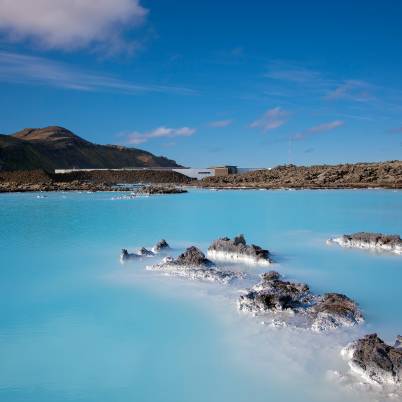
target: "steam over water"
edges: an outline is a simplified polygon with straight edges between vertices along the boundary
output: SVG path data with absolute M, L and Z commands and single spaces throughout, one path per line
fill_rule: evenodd
M 339 352 L 351 340 L 363 334 L 375 332 L 391 344 L 402 331 L 402 256 L 347 249 L 326 245 L 324 240 L 335 235 L 359 231 L 373 231 L 402 234 L 402 192 L 373 190 L 323 191 L 211 191 L 193 190 L 187 194 L 112 201 L 114 194 L 53 193 L 37 199 L 36 194 L 0 194 L 0 402 L 113 401 L 165 402 L 322 401 L 360 401 L 397 400 L 398 396 L 359 383 L 359 379 L 351 375 Z M 188 281 L 144 270 L 145 265 L 159 260 L 150 258 L 123 265 L 119 263 L 120 248 L 127 248 L 131 251 L 165 238 L 178 254 L 187 245 L 198 245 L 205 251 L 211 241 L 218 237 L 236 235 L 243 232 L 247 240 L 270 250 L 276 263 L 269 267 L 234 265 L 229 268 L 249 272 L 251 284 L 260 272 L 274 268 L 288 279 L 307 282 L 314 293 L 335 292 L 344 293 L 359 303 L 367 320 L 361 327 L 320 334 L 296 328 L 274 328 L 262 324 L 263 318 L 237 312 L 236 300 L 243 285 L 227 286 Z

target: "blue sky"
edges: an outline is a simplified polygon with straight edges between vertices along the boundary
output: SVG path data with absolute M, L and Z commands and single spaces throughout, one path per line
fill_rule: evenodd
M 91 141 L 102 144 L 117 143 L 140 148 L 175 159 L 182 164 L 199 167 L 225 163 L 248 167 L 263 167 L 286 163 L 309 164 L 402 159 L 402 1 L 258 1 L 88 0 L 73 2 L 69 0 L 0 0 L 0 133 L 11 133 L 26 127 L 63 126 Z

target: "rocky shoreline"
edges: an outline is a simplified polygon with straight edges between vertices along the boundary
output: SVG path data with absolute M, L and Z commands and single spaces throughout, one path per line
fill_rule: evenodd
M 225 189 L 240 189 L 244 188 L 257 189 L 281 189 L 285 188 L 298 189 L 339 189 L 362 188 L 375 188 L 398 189 L 402 189 L 402 161 L 388 161 L 390 162 L 372 163 L 361 163 L 351 164 L 307 166 L 285 165 L 275 167 L 271 169 L 264 169 L 241 174 L 237 174 L 225 176 L 208 177 L 197 183 L 192 184 L 201 186 L 199 187 Z
M 146 185 L 148 186 L 143 186 L 138 189 L 134 192 L 137 195 L 156 195 L 175 194 L 180 194 L 189 192 L 185 189 L 171 185 Z
M 0 171 L 0 193 L 19 192 L 73 191 L 131 191 L 129 184 L 158 185 L 158 188 L 152 189 L 152 194 L 161 193 L 161 188 L 164 187 L 174 188 L 175 185 L 188 185 L 191 181 L 191 179 L 179 173 L 171 171 L 138 170 L 126 171 L 109 170 L 99 171 L 81 171 L 59 174 L 46 172 L 42 170 L 34 170 L 32 171 Z M 166 193 L 173 193 L 169 189 Z
M 52 173 L 40 170 L 0 171 L 0 192 L 53 191 L 110 191 L 118 184 L 161 184 L 184 185 L 203 188 L 224 189 L 362 189 L 370 188 L 402 189 L 402 161 L 390 161 L 388 162 L 306 166 L 284 165 L 275 167 L 271 169 L 264 169 L 241 174 L 233 174 L 226 176 L 220 176 L 208 177 L 201 180 L 192 179 L 182 174 L 169 170 L 107 170 L 79 171 L 61 174 Z

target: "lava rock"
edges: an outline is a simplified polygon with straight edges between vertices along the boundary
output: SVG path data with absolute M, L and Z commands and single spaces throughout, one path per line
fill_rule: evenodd
M 164 251 L 170 248 L 170 247 L 166 240 L 164 239 L 159 240 L 156 244 L 152 249 L 152 250 L 154 253 L 158 253 L 162 251 Z
M 208 247 L 208 256 L 215 259 L 234 261 L 239 261 L 256 264 L 262 264 L 266 265 L 272 262 L 270 258 L 270 254 L 268 250 L 263 249 L 260 247 L 252 244 L 248 246 L 243 234 L 238 235 L 233 240 L 227 237 L 224 237 L 216 240 Z
M 122 249 L 120 257 L 120 261 L 123 262 L 125 262 L 129 260 L 136 259 L 140 257 L 138 254 L 134 253 L 128 253 L 128 250 L 126 249 Z
M 343 294 L 333 293 L 327 293 L 310 309 L 314 317 L 312 325 L 312 329 L 318 331 L 323 331 L 336 328 L 343 326 L 353 326 L 363 322 L 363 315 L 355 302 Z
M 237 279 L 242 279 L 246 276 L 242 273 L 233 271 L 217 269 L 214 263 L 206 258 L 204 253 L 196 247 L 192 246 L 175 259 L 169 256 L 164 258 L 161 263 L 145 267 L 149 270 L 156 271 L 160 271 L 168 275 L 183 277 L 190 279 L 222 283 L 227 284 Z
M 335 243 L 343 247 L 355 248 L 370 249 L 376 250 L 393 252 L 398 254 L 402 254 L 402 240 L 399 235 L 387 235 L 379 233 L 358 232 L 353 234 L 347 234 L 340 237 L 332 238 L 328 240 L 328 243 Z
M 176 194 L 187 193 L 187 190 L 174 186 L 149 185 L 140 188 L 135 191 L 136 196 L 137 195 L 153 195 L 172 194 Z
M 270 311 L 274 312 L 281 311 L 288 309 L 294 311 L 296 311 L 310 301 L 310 295 L 308 286 L 306 284 L 289 282 L 281 280 L 279 273 L 272 271 L 261 275 L 262 281 L 256 285 L 249 291 L 245 295 L 241 295 L 238 302 L 239 309 L 245 311 L 257 313 Z
M 342 355 L 349 361 L 349 365 L 354 372 L 360 375 L 369 382 L 374 382 L 380 384 L 400 384 L 402 379 L 402 348 L 388 345 L 374 333 L 366 336 L 353 342 L 342 350 Z M 399 335 L 397 342 L 402 339 Z
M 144 256 L 152 256 L 154 255 L 153 251 L 149 250 L 144 247 L 142 247 L 139 251 L 139 255 Z
M 209 259 L 207 259 L 205 255 L 201 250 L 194 246 L 190 246 L 192 247 L 187 248 L 184 253 L 180 254 L 172 263 L 176 265 L 179 265 L 191 267 L 210 267 L 214 265 Z
M 211 188 L 261 188 L 268 189 L 291 188 L 297 189 L 306 188 L 331 188 L 335 189 L 350 188 L 367 188 L 371 187 L 382 188 L 402 188 L 402 161 L 387 161 L 389 162 L 348 164 L 332 165 L 296 166 L 292 164 L 238 174 L 234 174 L 226 176 L 213 176 L 205 178 L 196 184 L 199 186 Z
M 357 325 L 363 321 L 363 316 L 356 303 L 345 295 L 334 293 L 329 293 L 322 296 L 311 294 L 308 284 L 291 282 L 280 279 L 280 275 L 275 271 L 271 271 L 261 275 L 261 281 L 239 297 L 238 306 L 240 310 L 250 312 L 256 314 L 269 312 L 274 314 L 287 313 L 292 313 L 293 317 L 297 316 L 297 319 L 291 320 L 295 322 L 295 325 L 309 328 L 315 331 L 325 331 L 341 327 Z M 285 315 L 281 322 L 279 317 L 274 320 L 286 325 L 290 317 Z

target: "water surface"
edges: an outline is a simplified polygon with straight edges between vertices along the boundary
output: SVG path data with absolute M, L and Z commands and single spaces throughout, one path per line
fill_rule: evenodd
M 360 334 L 375 331 L 390 343 L 401 330 L 402 291 L 402 257 L 327 246 L 325 241 L 329 236 L 358 231 L 376 231 L 402 234 L 402 192 L 374 190 L 320 191 L 217 191 L 193 190 L 187 194 L 141 198 L 130 200 L 112 200 L 113 193 L 49 193 L 43 199 L 34 194 L 0 194 L 0 400 L 5 402 L 104 401 L 196 402 L 200 401 L 338 401 L 379 400 L 378 394 L 357 392 L 333 379 L 332 371 L 347 372 L 347 366 L 339 357 L 339 347 Z M 344 293 L 358 301 L 368 319 L 362 328 L 322 335 L 290 329 L 272 329 L 260 324 L 260 320 L 237 312 L 235 302 L 238 290 L 218 286 L 185 281 L 144 272 L 142 264 L 120 265 L 118 258 L 120 249 L 150 246 L 163 237 L 178 251 L 190 244 L 200 245 L 204 250 L 214 238 L 244 233 L 248 241 L 270 248 L 277 262 L 274 267 L 288 278 L 309 283 L 315 293 L 334 291 Z M 256 268 L 242 268 L 253 274 Z

